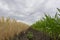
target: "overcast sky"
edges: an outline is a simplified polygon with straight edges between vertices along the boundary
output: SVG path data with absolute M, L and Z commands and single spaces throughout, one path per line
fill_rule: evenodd
M 45 13 L 49 14 L 53 16 L 56 12 L 57 11 L 56 8 L 60 8 L 60 0 L 0 0 L 0 18 L 1 16 L 8 17 L 9 16 L 11 18 L 15 18 L 16 20 L 20 20 L 31 24 L 32 23 L 33 23 L 39 19 L 40 19 L 44 16 L 44 12 Z

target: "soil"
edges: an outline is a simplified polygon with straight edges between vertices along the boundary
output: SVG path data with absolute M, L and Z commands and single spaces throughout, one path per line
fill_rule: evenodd
M 13 38 L 13 40 L 51 40 L 49 36 L 45 33 L 41 32 L 31 28 L 31 27 L 27 30 L 22 32 L 17 35 L 16 34 Z M 33 37 L 29 39 L 27 36 L 27 35 L 30 31 L 31 32 L 33 33 Z M 10 40 L 11 40 L 11 39 L 10 38 Z

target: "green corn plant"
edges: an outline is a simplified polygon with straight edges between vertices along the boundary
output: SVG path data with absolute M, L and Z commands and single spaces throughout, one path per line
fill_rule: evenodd
M 52 36 L 54 40 L 58 40 L 60 33 L 60 19 L 57 14 L 56 14 L 54 18 L 53 18 L 50 16 L 45 14 L 45 18 L 43 18 L 43 19 L 38 21 L 32 25 L 32 28 L 37 30 L 40 31 L 48 33 L 51 37 L 52 39 Z
M 57 9 L 60 13 L 60 9 L 58 8 Z

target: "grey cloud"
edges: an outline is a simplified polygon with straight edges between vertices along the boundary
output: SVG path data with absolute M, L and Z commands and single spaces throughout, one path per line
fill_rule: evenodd
M 53 16 L 56 12 L 56 8 L 60 8 L 59 3 L 60 5 L 60 0 L 0 0 L 2 4 L 3 3 L 4 3 L 3 7 L 4 5 L 8 6 L 8 9 L 10 10 L 5 9 L 0 7 L 0 16 L 11 16 L 9 17 L 14 18 L 18 20 L 26 21 L 27 22 L 28 20 L 28 23 L 32 23 L 36 21 L 44 16 L 44 12 L 45 13 L 49 14 Z

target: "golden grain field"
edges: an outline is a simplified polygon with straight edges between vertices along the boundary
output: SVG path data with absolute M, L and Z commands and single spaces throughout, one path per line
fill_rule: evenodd
M 18 22 L 14 19 L 11 20 L 10 18 L 6 18 L 6 19 L 3 17 L 1 17 L 0 20 L 0 40 L 4 40 L 6 37 L 8 40 L 9 37 L 13 37 L 14 35 L 26 30 L 26 29 L 30 28 L 27 26 L 30 26 L 21 22 Z

